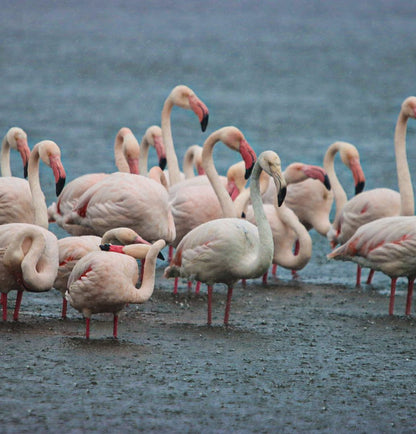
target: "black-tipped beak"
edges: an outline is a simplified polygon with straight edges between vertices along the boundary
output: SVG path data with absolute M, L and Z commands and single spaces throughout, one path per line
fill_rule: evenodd
M 244 178 L 247 180 L 251 175 L 254 165 L 254 161 L 253 164 L 248 168 L 246 168 L 245 174 Z
M 66 178 L 62 177 L 60 177 L 56 183 L 56 195 L 59 196 L 59 195 L 63 189 L 65 185 Z
M 165 259 L 162 253 L 160 252 L 159 251 L 157 258 L 162 260 L 166 260 Z
M 24 178 L 27 178 L 28 176 L 28 164 L 27 162 L 24 166 Z
M 164 170 L 166 167 L 167 162 L 166 157 L 161 157 L 163 158 L 160 158 L 159 162 L 159 166 L 161 170 Z
M 364 190 L 365 184 L 365 182 L 363 181 L 361 182 L 359 182 L 355 187 L 355 195 L 359 194 L 360 193 Z
M 204 114 L 204 115 L 200 123 L 202 132 L 206 132 L 205 131 L 207 127 L 208 123 L 209 114 Z
M 279 192 L 278 195 L 278 206 L 280 207 L 285 199 L 287 190 L 286 187 L 282 187 Z
M 103 251 L 109 251 L 110 249 L 110 244 L 102 244 L 104 245 L 100 245 L 99 248 Z
M 324 178 L 324 186 L 328 189 L 326 190 L 331 190 L 330 180 L 329 179 L 328 175 L 325 175 Z

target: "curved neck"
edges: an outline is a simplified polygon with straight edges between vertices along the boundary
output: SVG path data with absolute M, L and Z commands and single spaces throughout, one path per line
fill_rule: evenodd
M 48 229 L 48 217 L 47 208 L 44 195 L 40 185 L 39 174 L 39 159 L 40 161 L 39 149 L 36 144 L 30 155 L 28 167 L 28 179 L 32 197 L 32 206 L 34 210 L 35 218 L 35 224 Z
M 334 166 L 334 161 L 336 153 L 340 151 L 340 143 L 337 142 L 330 145 L 324 157 L 323 166 L 327 173 L 331 185 L 331 189 L 333 193 L 335 201 L 335 215 L 334 220 L 337 218 L 343 207 L 347 201 L 347 196 L 342 186 L 337 177 Z
M 2 141 L 1 150 L 1 176 L 8 176 L 6 177 L 12 176 L 10 165 L 10 146 L 7 140 L 7 137 L 5 136 Z
M 406 152 L 406 132 L 408 117 L 401 112 L 400 113 L 396 124 L 394 140 L 396 161 L 397 174 L 401 205 L 401 210 L 400 214 L 404 216 L 410 215 L 414 215 L 414 197 L 413 190 Z
M 259 180 L 260 174 L 262 170 L 258 164 L 255 164 L 251 178 L 250 187 L 250 196 L 252 204 L 259 237 L 259 250 L 256 256 L 258 263 L 265 263 L 268 259 L 271 262 L 274 246 L 272 232 L 263 207 L 263 204 L 260 193 Z
M 150 144 L 146 136 L 147 135 L 145 135 L 142 140 L 140 147 L 139 169 L 139 174 L 144 176 L 148 176 L 148 157 Z
M 171 113 L 173 106 L 172 100 L 168 97 L 164 104 L 162 111 L 161 120 L 162 135 L 163 141 L 165 145 L 167 165 L 168 166 L 170 183 L 171 186 L 181 181 L 180 175 L 180 171 L 178 161 L 174 147 L 171 128 Z
M 214 164 L 213 155 L 213 149 L 215 145 L 219 140 L 219 134 L 213 133 L 206 141 L 203 146 L 202 157 L 203 167 L 208 178 L 216 194 L 221 206 L 223 214 L 223 217 L 238 217 L 232 200 L 219 176 Z
M 114 147 L 115 164 L 119 172 L 122 172 L 129 173 L 130 171 L 129 167 L 123 152 L 123 138 L 119 133 L 116 137 Z

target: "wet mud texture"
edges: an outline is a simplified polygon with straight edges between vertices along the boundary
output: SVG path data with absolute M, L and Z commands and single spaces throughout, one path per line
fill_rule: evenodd
M 200 295 L 188 292 L 184 281 L 177 296 L 172 295 L 172 282 L 162 280 L 160 269 L 157 287 L 151 300 L 143 306 L 128 306 L 120 316 L 118 340 L 112 338 L 112 316 L 104 314 L 92 317 L 90 341 L 84 339 L 84 319 L 70 307 L 68 320 L 60 320 L 61 297 L 57 291 L 41 294 L 24 294 L 20 322 L 0 323 L 1 356 L 0 433 L 43 432 L 190 432 L 336 432 L 415 432 L 416 390 L 416 338 L 415 316 L 404 316 L 406 281 L 400 282 L 396 299 L 395 317 L 388 317 L 388 295 L 365 285 L 357 290 L 354 286 L 304 284 L 301 280 L 270 280 L 266 287 L 258 280 L 235 286 L 231 309 L 230 326 L 225 328 L 222 324 L 227 289 L 219 285 L 214 288 L 213 326 L 206 326 L 206 288 L 202 287 Z M 9 319 L 15 297 L 10 293 Z

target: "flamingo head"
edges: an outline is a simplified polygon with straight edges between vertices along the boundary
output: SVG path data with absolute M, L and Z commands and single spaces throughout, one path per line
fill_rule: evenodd
M 9 144 L 11 148 L 16 149 L 20 153 L 23 164 L 24 170 L 24 177 L 27 178 L 28 172 L 28 164 L 30 153 L 30 149 L 28 145 L 27 135 L 22 128 L 16 127 L 11 127 L 7 133 L 6 139 Z
M 277 203 L 280 208 L 285 198 L 286 194 L 286 181 L 281 169 L 281 161 L 279 156 L 273 151 L 264 151 L 259 156 L 257 164 L 267 173 L 271 176 L 276 186 L 278 194 L 277 199 Z

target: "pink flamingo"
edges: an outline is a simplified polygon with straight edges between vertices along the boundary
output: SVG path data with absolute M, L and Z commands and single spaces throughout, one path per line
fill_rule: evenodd
M 66 318 L 67 306 L 67 302 L 65 298 L 65 293 L 67 289 L 67 284 L 69 276 L 76 263 L 84 256 L 91 251 L 100 251 L 100 244 L 114 244 L 118 245 L 137 244 L 150 244 L 141 237 L 134 231 L 128 228 L 121 227 L 109 230 L 104 234 L 102 238 L 93 235 L 75 236 L 64 237 L 58 240 L 59 254 L 59 264 L 58 273 L 54 283 L 54 288 L 60 291 L 63 297 L 62 314 L 62 318 Z
M 158 157 L 159 167 L 164 170 L 167 162 L 166 158 L 166 154 L 165 147 L 163 141 L 162 135 L 162 131 L 160 127 L 156 125 L 151 125 L 146 131 L 144 135 L 140 144 L 140 148 L 139 169 L 138 173 L 144 176 L 148 176 L 148 159 L 149 149 L 151 146 L 155 148 Z M 128 172 L 125 169 L 124 172 Z M 130 173 L 133 173 L 130 169 Z
M 8 130 L 2 141 L 1 152 L 1 176 L 5 176 L 10 177 L 12 176 L 10 165 L 10 149 L 16 150 L 20 153 L 23 164 L 24 172 L 24 178 L 28 177 L 27 176 L 27 167 L 30 154 L 30 151 L 27 140 L 27 136 L 24 130 L 18 127 L 13 127 Z
M 118 314 L 128 304 L 140 304 L 146 302 L 151 296 L 154 290 L 156 259 L 160 251 L 165 245 L 165 240 L 158 240 L 152 246 L 142 245 L 131 245 L 123 247 L 116 252 L 112 251 L 116 246 L 102 246 L 111 251 L 91 252 L 79 260 L 73 269 L 68 280 L 68 288 L 65 297 L 73 307 L 83 314 L 86 319 L 86 339 L 90 337 L 90 319 L 92 314 L 104 312 L 110 312 L 114 314 L 113 335 L 117 339 Z M 142 259 L 144 255 L 146 259 L 142 284 L 140 288 L 135 287 L 138 280 L 138 267 L 136 259 Z
M 190 231 L 182 240 L 178 246 L 175 255 L 170 264 L 165 270 L 164 277 L 175 277 L 180 276 L 200 281 L 208 285 L 208 326 L 212 321 L 212 292 L 214 283 L 225 283 L 228 287 L 227 301 L 224 319 L 224 324 L 228 325 L 233 285 L 239 280 L 245 278 L 254 278 L 262 276 L 271 265 L 273 254 L 273 239 L 271 229 L 265 215 L 258 185 L 261 170 L 265 171 L 272 177 L 277 187 L 279 206 L 283 202 L 286 188 L 285 180 L 281 171 L 280 157 L 272 151 L 266 151 L 261 154 L 254 166 L 250 190 L 251 198 L 257 222 L 257 226 L 243 219 L 237 218 L 221 218 L 204 223 Z M 229 196 L 226 191 L 224 195 Z
M 395 216 L 399 215 L 404 216 L 414 215 L 414 197 L 406 153 L 406 131 L 407 123 L 409 118 L 416 118 L 416 97 L 408 97 L 403 101 L 396 125 L 394 141 L 399 192 L 385 188 L 377 188 L 364 192 L 348 201 L 343 207 L 341 211 L 335 220 L 331 229 L 328 233 L 328 237 L 333 247 L 338 244 L 342 244 L 349 240 L 358 228 L 368 222 L 379 219 L 383 217 Z M 361 267 L 358 265 L 356 286 L 360 285 Z M 371 283 L 373 272 L 372 270 L 366 283 Z
M 405 314 L 409 315 L 411 311 L 411 305 L 414 281 L 416 276 L 416 216 L 395 216 L 382 218 L 375 220 L 360 226 L 350 239 L 326 256 L 330 259 L 352 261 L 363 267 L 368 267 L 374 270 L 379 270 L 391 278 L 391 287 L 389 309 L 389 315 L 393 314 L 397 278 L 403 276 L 408 278 L 408 289 Z
M 38 292 L 48 291 L 52 288 L 58 269 L 58 246 L 56 236 L 47 230 L 39 226 L 25 223 L 11 223 L 0 225 L 0 287 L 3 316 L 3 321 L 7 321 L 7 298 L 9 291 L 18 290 L 13 318 L 17 322 L 21 303 L 23 291 Z

